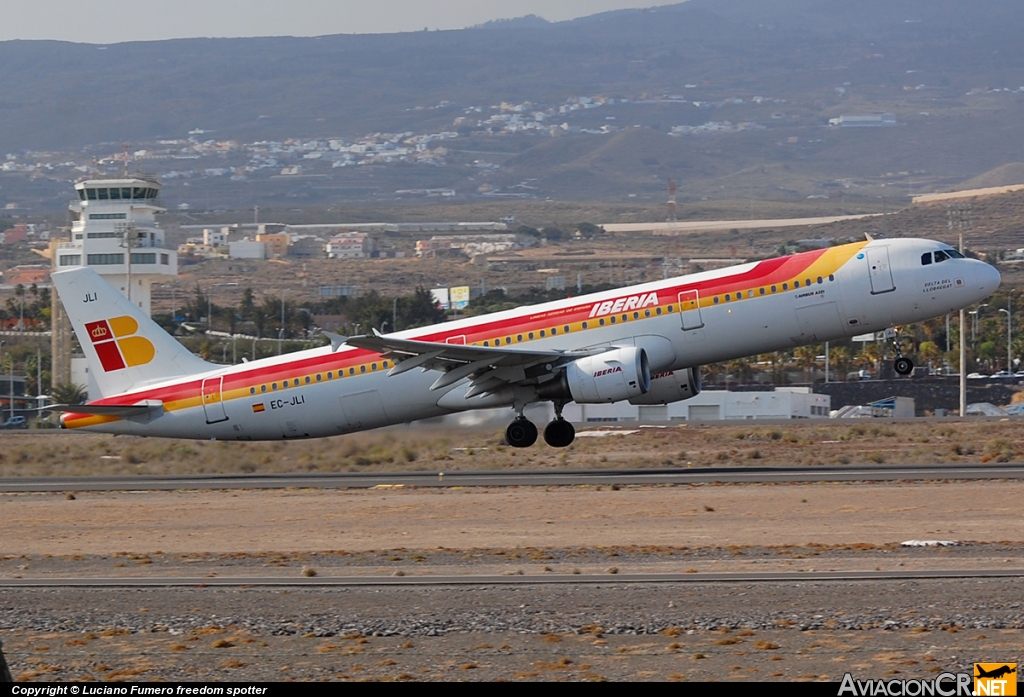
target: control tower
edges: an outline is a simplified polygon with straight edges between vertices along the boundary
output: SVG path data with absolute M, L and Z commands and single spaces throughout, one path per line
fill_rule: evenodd
M 169 281 L 177 277 L 177 252 L 165 246 L 164 232 L 157 224 L 155 215 L 166 211 L 156 203 L 161 184 L 154 178 L 136 176 L 119 179 L 90 179 L 75 184 L 77 198 L 68 206 L 75 217 L 71 230 L 71 238 L 59 240 L 51 247 L 54 272 L 88 265 L 147 314 L 151 314 L 151 286 L 153 282 Z M 87 384 L 77 373 L 72 377 L 71 344 L 71 329 L 60 302 L 54 297 L 53 314 L 53 384 L 70 383 Z

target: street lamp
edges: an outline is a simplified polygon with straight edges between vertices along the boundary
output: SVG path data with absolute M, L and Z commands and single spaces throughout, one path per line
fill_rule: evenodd
M 978 316 L 982 308 L 987 307 L 988 303 L 980 305 L 975 309 L 969 312 L 972 316 L 971 341 L 973 349 L 975 343 L 975 337 L 978 326 Z
M 283 339 L 285 331 L 285 296 L 288 290 L 282 290 L 281 299 L 281 321 L 278 340 L 278 355 L 282 355 Z

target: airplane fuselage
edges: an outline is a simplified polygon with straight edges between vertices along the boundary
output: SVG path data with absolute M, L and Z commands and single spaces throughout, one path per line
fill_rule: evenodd
M 662 375 L 710 363 L 837 340 L 943 315 L 985 298 L 999 286 L 999 273 L 983 262 L 949 256 L 949 246 L 919 238 L 854 243 L 679 277 L 386 335 L 430 343 L 545 351 L 598 351 L 600 347 L 638 346 L 644 349 L 652 375 Z M 63 426 L 111 433 L 198 439 L 257 440 L 331 436 L 480 408 L 512 406 L 518 401 L 536 401 L 520 388 L 469 396 L 466 379 L 435 390 L 439 372 L 420 368 L 388 375 L 395 367 L 393 356 L 342 344 L 214 369 L 201 374 L 133 387 L 122 394 L 104 397 L 94 405 L 162 402 L 163 409 L 132 417 L 67 413 Z

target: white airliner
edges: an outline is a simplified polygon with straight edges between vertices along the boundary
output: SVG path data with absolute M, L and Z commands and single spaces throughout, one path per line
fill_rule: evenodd
M 522 415 L 527 403 L 552 401 L 557 417 L 543 430 L 546 443 L 563 448 L 575 439 L 574 428 L 560 417 L 564 404 L 628 401 L 634 404 L 663 404 L 689 398 L 700 392 L 700 365 L 879 331 L 943 315 L 986 298 L 1000 285 L 1000 275 L 991 265 L 967 258 L 945 244 L 921 239 L 869 240 L 389 334 L 343 337 L 327 333 L 332 345 L 231 366 L 210 364 L 191 354 L 92 270 L 78 267 L 51 276 L 85 354 L 101 398 L 84 405 L 61 405 L 63 427 L 111 433 L 195 439 L 266 440 L 331 436 L 475 409 L 511 406 L 517 416 L 505 431 L 508 443 L 523 448 L 536 442 L 538 428 Z M 913 368 L 893 341 L 897 371 L 906 375 Z

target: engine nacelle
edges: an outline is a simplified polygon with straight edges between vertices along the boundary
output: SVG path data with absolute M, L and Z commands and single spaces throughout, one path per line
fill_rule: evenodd
M 647 392 L 650 386 L 651 378 L 647 355 L 643 348 L 633 347 L 623 347 L 577 360 L 567 366 L 564 375 L 565 382 L 573 400 L 580 404 L 607 403 L 637 398 Z
M 682 370 L 664 372 L 651 376 L 650 388 L 645 394 L 629 399 L 630 403 L 636 405 L 661 405 L 684 400 L 694 397 L 701 392 L 701 382 L 699 366 Z

